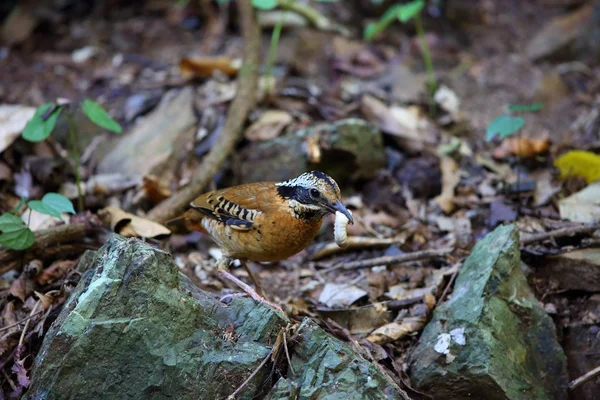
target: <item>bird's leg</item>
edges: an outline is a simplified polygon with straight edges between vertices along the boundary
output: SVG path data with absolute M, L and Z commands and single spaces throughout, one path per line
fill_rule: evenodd
M 280 312 L 285 315 L 282 309 L 277 305 L 260 296 L 257 292 L 248 285 L 230 273 L 226 270 L 232 260 L 230 257 L 225 257 L 225 256 L 217 261 L 217 266 L 218 274 L 224 278 L 234 283 L 250 296 L 250 297 L 256 301 L 267 305 L 275 310 Z
M 251 270 L 245 260 L 239 260 L 242 265 L 248 274 L 252 282 L 256 288 L 256 292 L 261 296 L 266 299 L 267 298 L 261 285 L 259 280 L 256 276 Z

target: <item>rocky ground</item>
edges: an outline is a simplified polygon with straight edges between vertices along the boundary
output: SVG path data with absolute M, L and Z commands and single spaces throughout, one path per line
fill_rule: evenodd
M 600 391 L 600 253 L 599 240 L 600 116 L 598 112 L 600 13 L 599 1 L 568 0 L 430 1 L 423 12 L 423 26 L 438 84 L 432 99 L 427 90 L 428 77 L 414 23 L 394 23 L 372 41 L 362 39 L 366 24 L 377 20 L 393 1 L 310 2 L 320 19 L 306 19 L 297 13 L 284 24 L 273 68 L 267 68 L 272 26 L 282 19 L 278 11 L 257 11 L 251 27 L 261 27 L 259 69 L 247 96 L 248 34 L 236 3 L 200 1 L 49 1 L 8 3 L 0 5 L 0 219 L 13 210 L 35 234 L 35 243 L 24 252 L 0 248 L 0 364 L 3 398 L 108 398 L 427 399 L 595 399 Z M 214 263 L 221 253 L 206 235 L 170 235 L 160 216 L 184 186 L 206 179 L 203 190 L 246 182 L 287 179 L 310 169 L 319 169 L 335 177 L 357 222 L 349 227 L 350 247 L 342 250 L 333 243 L 333 223 L 328 218 L 314 243 L 302 253 L 276 264 L 251 264 L 269 298 L 282 306 L 285 316 L 245 298 L 230 296 L 238 290 L 217 276 Z M 71 122 L 62 111 L 49 138 L 33 143 L 20 135 L 36 107 L 65 98 L 74 106 Z M 42 199 L 49 192 L 61 193 L 75 203 L 77 213 L 56 218 L 18 204 L 21 198 Z M 123 129 L 121 134 L 110 133 L 90 121 L 79 104 L 85 97 L 100 103 Z M 199 179 L 213 153 L 240 128 L 240 137 L 213 174 Z M 499 115 L 523 124 L 516 134 L 488 140 L 489 126 Z M 234 265 L 231 271 L 242 280 L 249 280 L 244 269 Z

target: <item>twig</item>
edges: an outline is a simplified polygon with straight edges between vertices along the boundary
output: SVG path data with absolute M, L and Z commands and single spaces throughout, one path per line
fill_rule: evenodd
M 30 319 L 28 319 L 21 333 L 20 340 L 19 338 L 18 346 L 22 346 L 23 345 L 24 337 L 30 322 Z M 32 317 L 37 309 L 41 302 L 42 301 L 38 300 L 32 310 L 29 317 Z
M 568 386 L 569 390 L 574 390 L 585 383 L 594 378 L 600 376 L 600 366 L 597 367 L 578 378 L 577 378 L 569 383 Z
M 37 258 L 41 258 L 49 252 L 51 248 L 58 246 L 62 246 L 69 243 L 79 241 L 96 228 L 94 225 L 82 224 L 73 224 L 69 225 L 61 225 L 47 229 L 35 232 L 35 241 L 33 246 L 24 251 L 16 251 L 0 247 L 0 275 L 17 267 L 14 262 L 20 260 L 24 262 Z
M 243 125 L 250 110 L 255 105 L 257 88 L 260 40 L 260 32 L 254 18 L 254 11 L 250 1 L 239 1 L 238 5 L 242 35 L 245 41 L 243 65 L 238 78 L 236 95 L 229 109 L 222 133 L 218 141 L 195 171 L 192 179 L 189 185 L 170 198 L 160 203 L 149 212 L 148 218 L 157 222 L 162 223 L 178 216 L 189 204 L 210 182 L 219 170 L 241 137 Z
M 0 328 L 0 332 L 2 332 L 11 328 L 19 325 L 37 316 L 42 313 L 43 313 L 43 310 L 41 310 L 21 320 L 9 325 Z
M 249 383 L 260 370 L 267 362 L 271 357 L 273 353 L 273 349 L 271 349 L 261 363 L 245 381 L 229 396 L 228 395 L 227 400 L 234 400 L 236 395 Z
M 289 353 L 287 344 L 286 333 L 284 329 L 283 336 L 283 340 L 284 348 L 286 356 L 292 375 L 295 375 L 295 371 L 294 370 L 291 362 L 291 358 Z
M 520 244 L 523 246 L 536 242 L 544 241 L 550 239 L 563 237 L 570 236 L 578 234 L 589 233 L 600 229 L 600 224 L 589 224 L 587 225 L 583 225 L 563 228 L 547 232 L 532 235 L 521 240 Z
M 325 31 L 335 32 L 348 37 L 350 34 L 348 30 L 343 26 L 334 22 L 333 22 L 323 15 L 317 10 L 307 4 L 301 3 L 294 0 L 279 0 L 277 3 L 282 9 L 294 12 L 303 17 L 316 28 Z
M 328 269 L 324 272 L 329 272 L 341 269 L 348 270 L 366 268 L 382 265 L 390 265 L 413 261 L 421 260 L 440 257 L 450 253 L 453 249 L 451 248 L 444 248 L 446 249 L 434 250 L 428 250 L 420 251 L 394 256 L 386 256 L 352 262 L 342 264 Z
M 439 306 L 443 301 L 453 284 L 459 272 L 462 265 L 459 265 L 456 269 L 452 274 L 450 279 L 443 292 L 436 302 L 436 306 Z

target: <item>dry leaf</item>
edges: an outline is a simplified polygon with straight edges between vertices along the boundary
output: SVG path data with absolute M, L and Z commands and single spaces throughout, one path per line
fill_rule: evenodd
M 367 295 L 367 292 L 353 285 L 341 284 L 327 283 L 323 289 L 319 297 L 319 302 L 326 305 L 331 308 L 345 308 L 349 306 L 359 299 Z
M 597 223 L 600 219 L 600 181 L 588 186 L 582 190 L 564 199 L 559 202 L 559 210 L 561 218 L 575 222 L 592 223 Z
M 191 58 L 183 58 L 179 64 L 180 72 L 183 77 L 188 79 L 201 78 L 206 78 L 212 76 L 215 71 L 219 71 L 229 76 L 235 76 L 238 72 L 242 64 L 241 59 L 232 59 L 228 57 L 195 57 Z
M 143 188 L 148 198 L 153 204 L 157 204 L 164 200 L 172 195 L 172 193 L 165 182 L 157 177 L 152 175 L 148 175 L 143 178 Z
M 318 135 L 311 135 L 307 136 L 303 144 L 303 146 L 307 155 L 308 161 L 316 164 L 321 162 L 321 155 L 322 155 L 321 151 L 320 142 L 319 144 L 320 136 Z
M 0 153 L 1 153 L 12 144 L 21 133 L 28 121 L 32 118 L 35 113 L 36 108 L 19 105 L 12 105 L 2 104 L 0 107 Z
M 25 274 L 21 272 L 21 274 L 12 284 L 9 290 L 9 295 L 18 298 L 23 302 L 25 302 L 25 299 L 30 296 L 33 292 L 35 288 L 35 283 L 31 279 L 27 278 Z
M 134 215 L 126 212 L 117 207 L 111 206 L 99 211 L 98 215 L 110 226 L 113 231 L 127 237 L 137 237 L 154 238 L 162 236 L 170 235 L 170 230 L 160 224 Z
M 65 275 L 68 270 L 76 267 L 77 261 L 69 260 L 57 260 L 52 263 L 48 268 L 46 268 L 37 276 L 36 281 L 40 286 L 44 286 L 57 281 L 61 279 Z
M 246 139 L 250 141 L 262 141 L 274 138 L 280 135 L 284 128 L 290 124 L 293 120 L 292 116 L 288 112 L 279 110 L 267 110 L 261 115 L 259 119 L 250 126 L 244 133 Z
M 369 95 L 362 96 L 360 108 L 366 118 L 384 132 L 408 141 L 401 144 L 411 150 L 419 150 L 425 144 L 434 144 L 436 140 L 430 129 L 430 125 L 427 119 L 419 108 L 413 107 L 406 108 L 398 106 L 389 107 L 379 100 Z
M 549 138 L 535 139 L 524 137 L 511 137 L 504 140 L 492 153 L 493 157 L 499 159 L 503 159 L 514 155 L 523 158 L 530 158 L 544 153 L 548 151 L 550 144 Z
M 419 317 L 408 317 L 403 319 L 401 323 L 393 322 L 385 325 L 372 332 L 366 339 L 371 342 L 377 344 L 386 344 L 402 338 L 419 331 L 425 326 L 426 321 L 426 317 L 421 316 Z
M 450 157 L 442 157 L 440 161 L 440 166 L 442 173 L 442 193 L 433 200 L 435 201 L 446 214 L 451 213 L 454 209 L 454 191 L 460 180 L 458 173 L 458 165 L 454 159 Z
M 566 153 L 554 161 L 554 165 L 560 170 L 561 179 L 565 179 L 568 177 L 582 177 L 586 179 L 587 183 L 590 183 L 600 179 L 600 155 L 587 151 L 574 150 Z

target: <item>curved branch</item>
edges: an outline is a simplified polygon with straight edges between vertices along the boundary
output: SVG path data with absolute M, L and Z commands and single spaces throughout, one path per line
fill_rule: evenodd
M 229 109 L 222 133 L 218 141 L 196 170 L 190 184 L 170 198 L 160 203 L 149 212 L 148 218 L 160 223 L 165 222 L 176 217 L 184 211 L 192 200 L 201 193 L 220 169 L 242 135 L 242 127 L 250 110 L 255 105 L 258 77 L 260 34 L 259 26 L 255 23 L 253 6 L 249 0 L 242 0 L 237 3 L 239 10 L 242 35 L 246 42 L 243 58 L 244 62 L 238 77 L 236 96 Z

